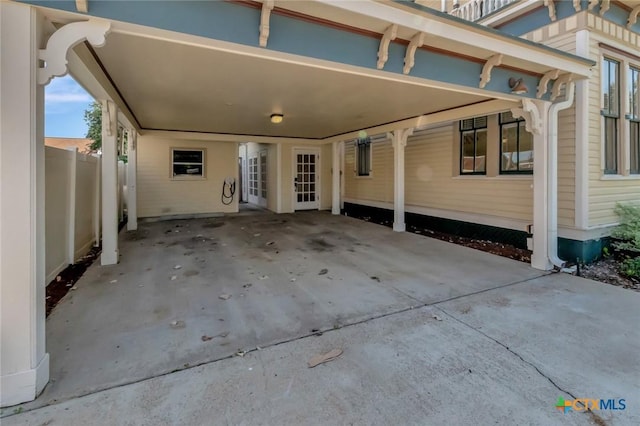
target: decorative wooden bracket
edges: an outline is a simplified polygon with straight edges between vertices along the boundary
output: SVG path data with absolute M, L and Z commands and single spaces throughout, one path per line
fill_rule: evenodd
M 415 128 L 405 128 L 403 129 L 399 129 L 389 132 L 387 136 L 392 140 L 392 146 L 395 150 L 399 146 L 406 147 L 407 141 L 409 137 L 413 134 Z
M 270 14 L 274 7 L 274 0 L 264 0 L 262 4 L 261 17 L 260 25 L 259 30 L 260 30 L 259 43 L 260 47 L 266 47 L 269 35 L 270 29 L 269 22 L 270 24 Z
M 602 16 L 609 10 L 610 6 L 610 0 L 602 0 L 602 2 L 600 8 L 599 15 Z
M 548 84 L 550 80 L 556 80 L 559 76 L 559 70 L 555 69 L 544 74 L 540 81 L 538 85 L 536 98 L 540 99 L 548 90 Z
M 396 38 L 398 26 L 395 23 L 386 29 L 380 42 L 378 54 L 377 69 L 383 69 L 385 64 L 388 59 L 388 50 L 390 42 Z
M 551 21 L 555 21 L 557 18 L 556 13 L 556 9 L 554 0 L 544 0 L 544 6 L 549 8 L 549 16 L 551 20 Z
M 102 129 L 103 133 L 107 136 L 114 136 L 113 132 L 114 126 L 117 130 L 117 110 L 113 101 L 107 100 L 102 100 Z
M 503 54 L 497 54 L 490 57 L 486 62 L 483 67 L 480 79 L 479 87 L 483 88 L 490 82 L 491 78 L 491 72 L 494 67 L 501 65 L 503 58 Z
M 581 0 L 573 0 L 573 5 L 576 12 L 580 12 L 581 10 Z
M 589 0 L 588 9 L 589 10 L 593 10 L 593 8 L 597 5 L 599 0 Z
M 527 131 L 538 135 L 542 134 L 543 126 L 542 118 L 536 103 L 530 99 L 524 98 L 522 101 L 522 108 L 512 108 L 511 111 L 512 115 L 516 118 L 523 118 L 525 121 L 525 127 Z
M 110 22 L 90 20 L 90 21 L 75 22 L 65 25 L 52 34 L 47 43 L 47 48 L 39 50 L 38 58 L 46 63 L 43 68 L 38 68 L 38 83 L 42 85 L 47 85 L 54 76 L 64 76 L 67 72 L 67 61 L 66 57 L 68 50 L 85 40 L 94 46 L 99 47 L 104 45 L 106 41 L 106 36 L 110 29 Z
M 553 85 L 551 95 L 551 101 L 553 101 L 560 95 L 560 91 L 562 86 L 567 84 L 573 80 L 573 75 L 570 73 L 566 73 L 568 74 L 563 74 L 563 75 L 556 79 Z
M 638 17 L 639 12 L 640 14 L 640 5 L 638 5 L 630 12 L 628 20 L 627 27 L 630 30 L 632 26 L 636 24 Z
M 403 74 L 408 74 L 415 64 L 415 55 L 417 48 L 421 47 L 424 43 L 425 33 L 420 32 L 415 35 L 411 40 L 406 50 L 404 62 Z
M 77 11 L 83 13 L 88 13 L 88 0 L 75 0 L 76 6 Z

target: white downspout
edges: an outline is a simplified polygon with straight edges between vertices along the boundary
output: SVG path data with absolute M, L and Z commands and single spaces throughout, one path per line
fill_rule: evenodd
M 552 104 L 549 110 L 548 143 L 549 141 L 548 162 L 548 249 L 547 249 L 549 260 L 552 264 L 561 269 L 563 268 L 566 262 L 558 257 L 558 115 L 559 111 L 569 108 L 574 103 L 575 87 L 575 82 L 568 82 L 566 90 L 566 95 L 564 101 Z

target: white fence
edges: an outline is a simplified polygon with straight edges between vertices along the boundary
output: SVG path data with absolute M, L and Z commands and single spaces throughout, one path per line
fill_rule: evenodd
M 50 282 L 65 268 L 87 253 L 100 238 L 101 224 L 101 156 L 79 154 L 75 148 L 66 150 L 45 146 L 45 195 L 46 283 Z M 124 186 L 126 182 L 126 168 L 123 162 L 118 163 L 118 172 L 120 218 L 124 218 Z

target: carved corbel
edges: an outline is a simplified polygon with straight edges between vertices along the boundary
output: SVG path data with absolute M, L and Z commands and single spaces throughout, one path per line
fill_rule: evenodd
M 113 128 L 117 128 L 117 110 L 113 101 L 107 100 L 102 100 L 102 131 L 104 135 L 109 136 L 114 136 Z
M 568 74 L 563 74 L 563 75 L 556 79 L 553 85 L 551 95 L 551 101 L 554 101 L 560 94 L 561 89 L 563 85 L 565 85 L 572 81 L 573 77 L 571 73 L 566 73 Z
M 398 26 L 395 23 L 386 29 L 380 42 L 378 54 L 377 69 L 383 69 L 385 64 L 388 59 L 388 50 L 390 42 L 396 38 Z
M 270 14 L 274 7 L 274 0 L 264 0 L 262 4 L 261 17 L 260 25 L 259 30 L 260 30 L 259 43 L 260 47 L 266 47 L 269 35 L 270 29 L 269 22 L 270 24 Z
M 424 44 L 425 34 L 421 32 L 413 36 L 407 48 L 405 55 L 403 73 L 408 74 L 415 64 L 415 56 L 416 50 Z
M 551 21 L 555 21 L 557 19 L 556 14 L 556 9 L 554 0 L 544 0 L 544 6 L 548 8 L 549 12 L 549 16 L 551 20 Z
M 525 121 L 525 129 L 531 133 L 541 135 L 544 128 L 540 112 L 535 102 L 530 99 L 524 98 L 522 101 L 522 108 L 512 108 L 511 111 L 512 115 L 516 118 L 523 118 Z
M 399 146 L 406 147 L 407 142 L 408 138 L 413 134 L 415 128 L 405 128 L 403 129 L 398 129 L 388 133 L 388 136 L 391 136 L 392 146 L 395 150 Z
M 487 61 L 483 67 L 482 72 L 480 78 L 480 83 L 478 87 L 483 88 L 490 82 L 491 78 L 491 72 L 493 67 L 501 65 L 503 58 L 503 54 L 497 54 L 490 57 Z
M 628 20 L 627 27 L 630 30 L 632 26 L 636 24 L 638 17 L 639 12 L 640 14 L 640 5 L 638 5 L 630 12 Z
M 576 12 L 580 12 L 581 10 L 581 0 L 573 0 L 573 5 Z
M 540 81 L 538 85 L 536 98 L 541 99 L 548 90 L 548 84 L 550 80 L 556 80 L 559 76 L 559 70 L 553 70 L 544 74 Z
M 104 45 L 106 41 L 106 36 L 110 29 L 110 23 L 106 21 L 91 21 L 76 22 L 65 25 L 52 34 L 47 43 L 47 48 L 38 50 L 38 58 L 46 63 L 43 68 L 38 68 L 38 83 L 42 85 L 47 85 L 54 76 L 64 76 L 67 72 L 67 61 L 66 57 L 68 50 L 86 39 L 94 47 L 99 47 Z
M 589 0 L 588 9 L 589 10 L 593 10 L 596 5 L 597 5 L 599 0 Z
M 75 0 L 76 8 L 78 12 L 84 13 L 88 13 L 88 0 Z
M 600 8 L 599 15 L 602 16 L 609 10 L 610 6 L 610 0 L 602 0 Z

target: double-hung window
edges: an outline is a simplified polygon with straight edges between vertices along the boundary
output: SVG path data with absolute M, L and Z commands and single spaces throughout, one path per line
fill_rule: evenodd
M 356 145 L 357 161 L 356 159 L 357 167 L 357 172 L 358 176 L 370 176 L 371 170 L 371 138 L 367 136 L 368 137 L 359 138 L 355 141 Z
M 460 123 L 460 145 L 461 151 L 460 175 L 486 174 L 487 135 L 487 116 L 461 120 Z
M 640 69 L 631 66 L 628 73 L 629 79 L 628 85 L 629 95 L 629 113 L 628 117 L 629 121 L 630 151 L 630 174 L 640 174 Z
M 204 150 L 200 149 L 172 149 L 172 173 L 173 177 L 204 177 Z
M 619 140 L 620 99 L 619 78 L 619 62 L 608 58 L 604 58 L 602 69 L 603 76 L 602 80 L 603 108 L 601 112 L 603 117 L 604 131 L 604 174 L 618 174 Z
M 500 150 L 500 174 L 523 173 L 533 173 L 533 135 L 526 130 L 526 122 L 521 118 L 514 118 L 511 112 L 504 112 L 499 115 L 500 133 L 501 137 Z

